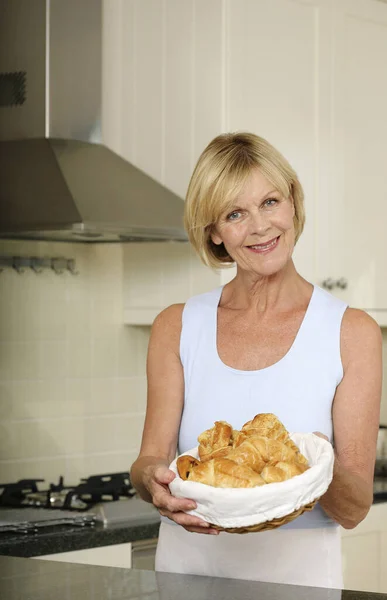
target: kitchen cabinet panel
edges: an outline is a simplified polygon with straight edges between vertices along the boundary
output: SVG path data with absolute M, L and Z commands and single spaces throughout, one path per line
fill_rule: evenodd
M 163 159 L 163 180 L 164 184 L 184 199 L 191 171 L 191 151 L 193 131 L 193 71 L 194 49 L 193 39 L 194 27 L 194 5 L 193 0 L 182 2 L 178 0 L 169 0 L 165 5 L 164 21 L 165 25 L 165 54 L 163 80 L 164 99 L 164 112 L 161 123 L 164 138 Z
M 387 5 L 373 0 L 343 0 L 334 4 L 334 25 L 332 75 L 331 163 L 331 188 L 326 202 L 317 205 L 319 226 L 317 230 L 317 271 L 322 280 L 328 277 L 335 281 L 344 277 L 348 283 L 346 290 L 335 286 L 331 291 L 355 307 L 376 311 L 373 315 L 378 318 L 378 310 L 387 309 L 387 279 L 383 276 L 387 251 L 387 239 L 385 235 L 386 204 L 383 195 L 387 185 L 387 171 L 385 167 L 387 158 L 387 122 L 385 116 L 385 108 L 387 104 L 387 72 L 385 68 L 385 58 L 387 54 Z M 380 316 L 385 320 L 385 314 Z
M 119 14 L 120 20 L 117 35 L 121 45 L 121 60 L 120 65 L 121 71 L 121 75 L 118 83 L 119 87 L 117 93 L 121 96 L 119 102 L 120 118 L 120 148 L 119 153 L 127 160 L 136 165 L 136 138 L 134 134 L 135 130 L 137 96 L 136 95 L 136 74 L 138 67 L 136 60 L 136 40 L 139 32 L 136 19 L 136 0 L 120 0 L 122 4 L 121 14 Z M 110 67 L 106 65 L 107 69 Z
M 133 135 L 135 144 L 134 153 L 135 165 L 159 181 L 163 179 L 162 174 L 163 130 L 162 126 L 164 105 L 164 70 L 165 52 L 163 35 L 164 29 L 164 4 L 158 0 L 141 0 L 135 2 L 134 11 L 135 30 L 134 35 L 134 54 L 135 58 L 134 75 L 134 132 L 126 131 L 125 135 Z
M 34 557 L 32 558 L 39 560 L 45 560 L 81 564 L 125 568 L 131 568 L 131 542 L 126 543 L 88 549 L 59 553 Z
M 194 0 L 194 44 L 193 67 L 193 113 L 192 117 L 193 129 L 191 170 L 206 146 L 214 137 L 228 129 L 225 120 L 225 114 L 226 100 L 224 92 L 225 79 L 226 75 L 225 68 L 226 61 L 225 52 L 224 4 L 223 0 Z
M 103 36 L 102 91 L 101 123 L 102 135 L 102 139 L 107 146 L 117 153 L 120 153 L 121 149 L 120 145 L 121 137 L 120 131 L 122 124 L 121 105 L 122 95 L 121 91 L 122 71 L 121 35 L 122 31 L 118 25 L 121 21 L 122 11 L 122 0 L 116 1 L 113 6 L 108 0 L 103 0 Z
M 185 303 L 190 296 L 210 290 L 222 284 L 222 275 L 203 266 L 188 243 L 166 243 L 162 242 L 146 244 L 142 243 L 126 245 L 124 249 L 124 322 L 129 325 L 151 325 L 157 315 L 165 308 L 175 303 Z
M 380 578 L 380 591 L 387 594 L 387 531 L 382 531 L 380 537 L 380 558 L 379 562 Z
M 219 108 L 223 100 L 224 68 L 224 32 L 222 27 L 223 1 L 216 0 L 210 3 L 200 0 L 169 0 L 163 3 L 156 0 L 116 0 L 113 8 L 108 0 L 104 0 L 104 38 L 102 131 L 104 142 L 115 151 L 184 198 L 191 173 L 198 156 L 210 139 L 222 131 L 224 111 Z
M 386 565 L 387 561 L 387 502 L 372 505 L 368 515 L 355 529 L 346 530 L 341 527 L 344 588 L 387 593 Z
M 387 124 L 384 113 L 387 102 L 387 75 L 383 64 L 387 51 L 387 4 L 373 0 L 239 0 L 196 0 L 159 2 L 155 0 L 118 0 L 108 22 L 111 36 L 113 16 L 116 20 L 116 36 L 108 53 L 118 60 L 112 71 L 124 73 L 122 86 L 111 74 L 109 81 L 122 100 L 112 99 L 112 106 L 121 114 L 122 130 L 117 148 L 130 160 L 183 197 L 195 162 L 208 141 L 222 131 L 250 130 L 266 138 L 286 156 L 298 174 L 305 192 L 306 227 L 294 251 L 295 264 L 300 274 L 356 307 L 365 309 L 382 325 L 387 325 L 387 279 L 383 277 L 387 240 L 383 230 L 386 210 L 382 193 L 387 184 L 386 155 Z M 185 297 L 188 288 L 196 294 L 228 281 L 232 270 L 215 274 L 191 258 L 172 256 L 175 250 L 164 246 L 155 260 L 155 266 L 163 262 L 165 274 L 176 267 L 177 271 L 166 294 L 168 301 Z M 164 306 L 158 267 L 139 274 L 140 288 L 138 308 L 157 314 Z M 125 307 L 133 310 L 130 294 L 136 294 L 137 276 L 133 276 Z M 189 281 L 181 275 L 182 265 L 180 258 L 188 261 Z M 117 117 L 111 118 L 112 132 L 117 131 Z M 148 277 L 153 278 L 148 290 L 142 291 Z
M 313 281 L 315 277 L 315 206 L 324 201 L 327 174 L 325 169 L 326 133 L 329 123 L 329 101 L 331 14 L 331 2 L 324 1 L 296 2 L 288 0 L 275 0 L 269 3 L 252 0 L 228 3 L 227 26 L 228 30 L 227 101 L 227 125 L 230 130 L 249 130 L 265 138 L 280 150 L 296 170 L 305 191 L 306 223 L 305 229 L 296 247 L 294 256 L 296 267 L 303 276 Z
M 147 309 L 158 308 L 162 306 L 162 287 L 163 243 L 143 243 L 133 243 L 124 246 L 124 275 L 123 279 L 124 309 L 130 309 L 138 308 Z
M 366 591 L 379 592 L 379 534 L 376 532 L 371 532 L 366 534 L 362 534 L 348 538 L 342 538 L 343 569 L 344 585 L 345 589 L 353 589 L 361 591 Z

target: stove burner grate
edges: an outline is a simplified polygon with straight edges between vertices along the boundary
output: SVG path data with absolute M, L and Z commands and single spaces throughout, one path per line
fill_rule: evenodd
M 27 479 L 8 484 L 0 484 L 0 506 L 16 507 L 31 506 L 37 506 L 47 508 L 56 508 L 79 511 L 88 509 L 96 503 L 110 501 L 116 501 L 123 497 L 131 498 L 136 493 L 130 481 L 129 472 L 120 472 L 111 474 L 95 475 L 82 479 L 77 486 L 65 486 L 63 476 L 59 477 L 58 484 L 49 483 L 49 488 L 40 490 L 37 484 L 43 482 L 43 479 Z

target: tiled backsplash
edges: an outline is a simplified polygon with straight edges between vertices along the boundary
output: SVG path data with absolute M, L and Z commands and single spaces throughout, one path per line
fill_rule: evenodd
M 49 269 L 38 274 L 28 269 L 22 274 L 6 268 L 0 276 L 0 483 L 23 477 L 40 477 L 51 480 L 63 474 L 70 483 L 90 474 L 128 469 L 136 456 L 140 442 L 145 410 L 146 394 L 145 365 L 149 331 L 147 327 L 128 327 L 123 324 L 122 274 L 123 247 L 115 244 L 90 245 L 61 243 L 0 241 L 0 254 L 13 255 L 75 258 L 79 275 L 72 275 L 68 272 L 58 275 Z
M 26 477 L 32 477 L 56 480 L 61 473 L 69 483 L 91 474 L 128 469 L 138 453 L 145 411 L 146 393 L 145 366 L 150 327 L 129 327 L 123 324 L 123 254 L 130 252 L 130 245 L 109 244 L 91 245 L 61 243 L 0 241 L 0 254 L 75 258 L 79 275 L 72 275 L 68 272 L 58 275 L 48 269 L 38 274 L 28 269 L 22 274 L 6 268 L 0 275 L 0 483 Z M 387 377 L 385 377 L 381 421 L 387 424 Z M 387 330 L 383 330 L 384 353 L 387 360 Z

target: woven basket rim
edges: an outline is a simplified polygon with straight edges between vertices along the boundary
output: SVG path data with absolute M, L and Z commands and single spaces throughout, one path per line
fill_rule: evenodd
M 241 527 L 222 527 L 215 524 L 210 524 L 211 527 L 221 532 L 233 533 L 237 533 L 241 534 L 245 533 L 254 532 L 266 531 L 274 529 L 291 522 L 300 516 L 305 512 L 311 511 L 319 500 L 318 498 L 309 503 L 301 507 L 285 516 L 273 519 L 259 524 Z

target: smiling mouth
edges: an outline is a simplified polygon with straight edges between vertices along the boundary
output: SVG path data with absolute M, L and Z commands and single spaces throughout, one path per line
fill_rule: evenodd
M 247 246 L 248 249 L 257 253 L 264 253 L 269 252 L 275 248 L 278 244 L 279 238 L 281 236 L 279 236 L 266 243 Z

